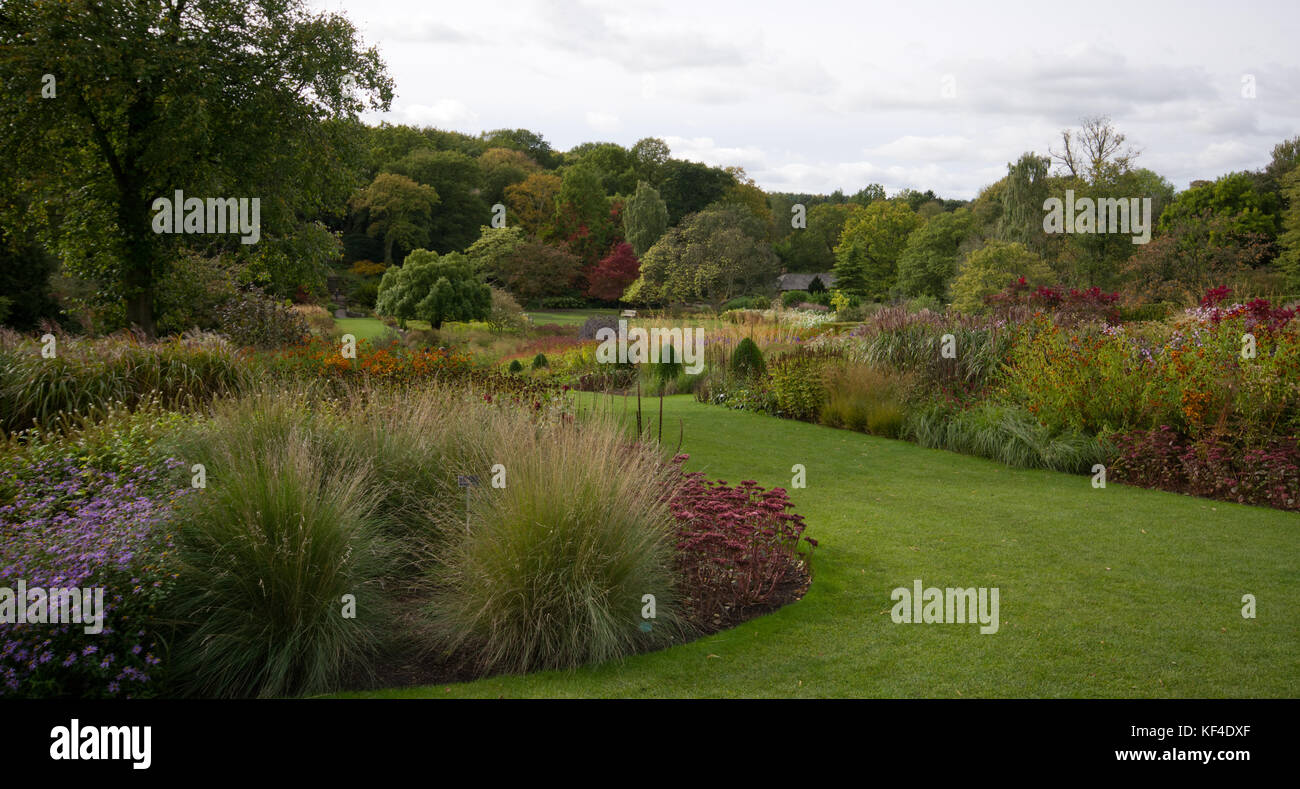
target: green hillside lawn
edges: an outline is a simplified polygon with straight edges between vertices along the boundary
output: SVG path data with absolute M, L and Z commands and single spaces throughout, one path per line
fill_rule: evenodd
M 421 697 L 1300 697 L 1300 517 L 1294 514 L 1117 486 L 1094 490 L 1089 477 L 1010 469 L 993 462 L 820 426 L 725 410 L 680 396 L 666 400 L 665 441 L 676 439 L 678 419 L 684 420 L 688 467 L 734 483 L 750 477 L 767 486 L 790 486 L 792 464 L 807 466 L 807 488 L 790 491 L 820 546 L 814 558 L 815 581 L 804 600 L 728 631 L 686 645 L 578 671 L 491 678 L 459 685 L 396 689 L 358 695 Z M 890 591 L 919 578 L 926 586 L 999 587 L 1001 628 L 996 634 L 980 635 L 977 624 L 893 624 Z M 1258 599 L 1257 619 L 1243 619 L 1241 597 L 1248 592 Z
M 612 316 L 618 316 L 621 311 L 614 309 L 584 309 L 582 310 L 558 310 L 534 312 L 527 312 L 528 316 L 535 325 L 541 325 L 554 324 L 562 326 L 576 325 L 581 326 L 590 317 L 599 315 Z

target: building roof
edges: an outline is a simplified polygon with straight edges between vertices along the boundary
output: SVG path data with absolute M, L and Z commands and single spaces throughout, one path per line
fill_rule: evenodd
M 824 286 L 829 289 L 835 285 L 835 277 L 833 273 L 787 273 L 779 276 L 777 280 L 777 287 L 781 291 L 807 290 L 814 278 L 819 278 Z

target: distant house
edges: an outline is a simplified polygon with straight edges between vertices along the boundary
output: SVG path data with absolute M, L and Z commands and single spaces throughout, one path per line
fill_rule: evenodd
M 777 287 L 780 292 L 793 291 L 807 291 L 814 278 L 818 278 L 828 290 L 833 288 L 835 283 L 835 275 L 831 273 L 787 273 L 779 276 L 777 280 Z

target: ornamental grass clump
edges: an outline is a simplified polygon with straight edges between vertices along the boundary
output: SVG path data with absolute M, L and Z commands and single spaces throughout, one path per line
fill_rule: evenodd
M 673 557 L 674 520 L 661 496 L 672 470 L 652 448 L 628 444 L 620 428 L 594 415 L 588 420 L 523 430 L 501 422 L 493 440 L 508 469 L 503 488 L 485 486 L 471 491 L 468 523 L 461 517 L 448 516 L 441 524 L 444 560 L 430 578 L 435 587 L 427 618 L 448 648 L 473 655 L 479 670 L 512 672 L 573 667 L 615 659 L 678 641 L 684 630 L 675 605 Z M 643 617 L 652 598 L 655 617 Z
M 291 696 L 333 689 L 370 665 L 388 629 L 387 606 L 378 589 L 391 570 L 390 550 L 383 537 L 373 472 L 365 457 L 345 451 L 340 430 L 326 414 L 266 396 L 222 406 L 193 443 L 187 457 L 201 458 L 208 471 L 206 488 L 187 498 L 180 531 L 181 563 L 176 612 L 184 630 L 177 651 L 177 671 L 186 693 L 216 697 Z M 343 615 L 349 594 L 355 602 L 355 618 Z

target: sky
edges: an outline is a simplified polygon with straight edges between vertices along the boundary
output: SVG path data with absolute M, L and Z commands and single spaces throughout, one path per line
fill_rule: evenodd
M 677 158 L 742 168 L 766 191 L 851 193 L 875 181 L 892 194 L 903 188 L 932 189 L 941 197 L 969 199 L 1006 173 L 1006 165 L 1028 150 L 1044 155 L 1060 146 L 1060 133 L 1086 116 L 1107 115 L 1139 155 L 1135 165 L 1154 169 L 1181 190 L 1194 180 L 1265 166 L 1276 143 L 1300 134 L 1300 2 L 1106 2 L 1055 3 L 967 2 L 668 1 L 568 2 L 557 0 L 440 3 L 417 0 L 308 0 L 315 9 L 344 13 L 368 43 L 377 46 L 397 87 L 390 112 L 366 114 L 365 121 L 428 125 L 470 133 L 499 128 L 529 128 L 563 151 L 583 142 L 606 141 L 629 147 L 642 137 L 662 137 Z

